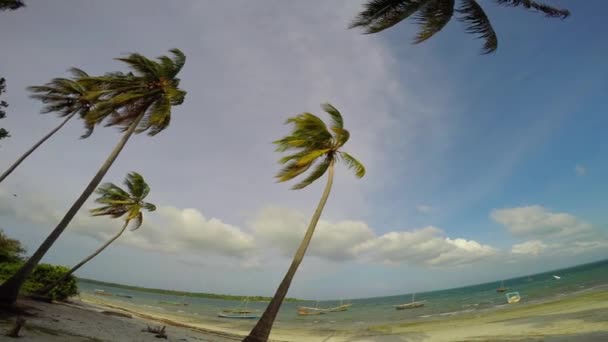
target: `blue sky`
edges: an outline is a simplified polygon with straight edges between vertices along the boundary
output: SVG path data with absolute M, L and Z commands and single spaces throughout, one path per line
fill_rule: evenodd
M 57 123 L 57 118 L 37 114 L 41 105 L 28 98 L 24 88 L 62 75 L 69 66 L 79 66 L 92 74 L 125 69 L 112 58 L 136 51 L 154 57 L 178 46 L 189 57 L 180 77 L 188 95 L 185 104 L 175 109 L 171 127 L 157 137 L 135 136 L 104 180 L 119 183 L 129 170 L 141 171 L 153 188 L 149 199 L 160 207 L 158 213 L 150 214 L 143 228 L 127 236 L 79 272 L 80 276 L 147 286 L 245 294 L 271 294 L 280 279 L 321 191 L 321 183 L 297 193 L 271 179 L 278 168 L 271 141 L 286 133 L 285 118 L 304 111 L 321 114 L 318 103 L 329 101 L 341 110 L 352 137 L 346 149 L 366 163 L 369 174 L 360 182 L 341 167 L 320 228 L 290 294 L 310 298 L 375 296 L 449 287 L 499 279 L 608 257 L 606 206 L 608 146 L 604 131 L 608 123 L 604 94 L 608 84 L 608 44 L 602 36 L 603 26 L 599 8 L 608 6 L 602 1 L 554 1 L 574 13 L 566 20 L 547 19 L 537 14 L 482 2 L 500 38 L 496 54 L 479 56 L 481 42 L 463 32 L 461 23 L 454 21 L 432 39 L 420 45 L 410 45 L 416 27 L 408 21 L 378 35 L 363 35 L 344 27 L 361 6 L 355 1 L 304 3 L 273 1 L 220 3 L 208 1 L 131 1 L 81 2 L 59 1 L 51 5 L 41 0 L 28 2 L 28 8 L 4 14 L 0 26 L 3 48 L 0 75 L 7 78 L 10 110 L 2 123 L 14 136 L 0 146 L 0 169 L 9 165 L 23 150 Z M 61 217 L 112 148 L 119 134 L 111 129 L 101 129 L 84 142 L 77 139 L 82 131 L 81 123 L 71 123 L 0 185 L 0 228 L 24 241 L 32 252 Z M 120 223 L 90 218 L 83 210 L 44 260 L 72 265 L 119 228 Z

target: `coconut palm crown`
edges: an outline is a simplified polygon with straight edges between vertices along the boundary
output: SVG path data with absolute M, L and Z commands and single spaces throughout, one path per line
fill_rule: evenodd
M 360 12 L 350 25 L 349 28 L 359 27 L 363 28 L 364 32 L 370 34 L 380 32 L 393 26 L 405 19 L 412 17 L 420 29 L 413 42 L 415 44 L 423 42 L 442 30 L 445 25 L 451 20 L 455 12 L 459 14 L 458 20 L 465 24 L 465 32 L 476 35 L 485 42 L 481 54 L 487 54 L 495 51 L 498 46 L 498 39 L 489 19 L 477 0 L 369 0 L 364 5 L 364 10 Z M 531 0 L 494 0 L 497 4 L 510 7 L 522 7 L 529 10 L 542 13 L 548 17 L 567 18 L 571 13 L 566 9 L 561 9 Z M 455 7 L 457 1 L 461 4 Z
M 85 120 L 86 133 L 81 138 L 88 138 L 92 133 L 95 126 L 90 123 L 86 122 L 86 118 L 98 97 L 98 93 L 94 89 L 89 87 L 81 79 L 91 77 L 84 71 L 77 68 L 71 68 L 67 71 L 71 72 L 72 78 L 55 78 L 43 86 L 31 86 L 26 88 L 33 93 L 30 97 L 39 100 L 45 104 L 40 113 L 49 113 L 53 112 L 58 113 L 59 117 L 66 117 L 72 114 L 78 114 L 81 119 Z
M 179 88 L 180 79 L 176 77 L 186 62 L 186 56 L 178 49 L 169 50 L 174 57 L 162 56 L 155 61 L 137 53 L 130 54 L 128 57 L 116 59 L 127 64 L 133 71 L 128 73 L 116 72 L 107 74 L 103 76 L 83 78 L 82 81 L 86 84 L 90 84 L 100 89 L 90 96 L 99 96 L 94 108 L 87 117 L 87 123 L 92 125 L 99 124 L 106 119 L 106 126 L 119 126 L 125 132 L 132 123 L 143 115 L 134 133 L 141 133 L 147 131 L 150 136 L 156 135 L 170 125 L 172 106 L 182 104 L 187 93 Z
M 92 209 L 89 212 L 94 216 L 109 216 L 112 218 L 119 218 L 126 215 L 125 219 L 127 223 L 135 219 L 135 224 L 130 230 L 137 230 L 143 224 L 143 215 L 142 208 L 151 212 L 157 210 L 154 204 L 143 201 L 150 192 L 150 187 L 139 173 L 135 172 L 131 172 L 127 176 L 123 184 L 128 188 L 128 192 L 113 183 L 106 183 L 99 187 L 96 192 L 99 196 L 95 201 L 103 206 Z
M 293 151 L 294 153 L 281 158 L 279 162 L 285 165 L 276 176 L 279 182 L 289 181 L 303 174 L 312 168 L 307 177 L 292 187 L 292 189 L 303 189 L 321 177 L 335 161 L 343 161 L 355 174 L 359 179 L 365 175 L 365 167 L 357 159 L 340 149 L 348 140 L 350 136 L 349 132 L 343 128 L 343 119 L 339 111 L 329 103 L 321 105 L 322 109 L 331 116 L 331 124 L 329 128 L 320 118 L 310 113 L 303 113 L 288 119 L 285 124 L 294 124 L 291 134 L 274 142 L 277 146 L 277 152 Z

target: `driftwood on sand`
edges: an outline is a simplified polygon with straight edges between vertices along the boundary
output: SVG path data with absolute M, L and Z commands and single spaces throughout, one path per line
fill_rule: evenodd
M 167 339 L 168 335 L 167 337 L 165 330 L 166 327 L 165 326 L 159 327 L 154 327 L 147 326 L 147 328 L 142 330 L 142 332 L 147 332 L 155 334 L 155 337 Z
M 10 337 L 17 338 L 19 337 L 19 333 L 21 329 L 24 325 L 26 321 L 23 317 L 19 316 L 16 320 L 14 325 L 6 334 L 6 336 Z

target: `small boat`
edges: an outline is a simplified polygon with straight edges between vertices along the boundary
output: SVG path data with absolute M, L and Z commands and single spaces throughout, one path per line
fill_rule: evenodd
M 132 296 L 123 294 L 117 294 L 114 296 L 125 298 L 133 298 Z
M 398 310 L 412 309 L 424 307 L 426 301 L 415 301 L 415 294 L 413 294 L 412 297 L 412 301 L 409 303 L 394 305 L 395 309 Z
M 310 315 L 318 315 L 325 314 L 325 312 L 324 311 L 312 310 L 309 309 L 304 307 L 299 307 L 298 310 L 298 315 L 303 315 L 301 316 Z
M 507 289 L 504 285 L 504 281 L 505 280 L 501 281 L 501 286 L 496 289 L 496 292 L 500 293 L 505 292 L 508 288 Z
M 511 304 L 520 302 L 521 298 L 519 292 L 510 292 L 512 293 L 508 293 L 505 295 L 507 299 L 507 303 Z
M 95 289 L 94 292 L 95 295 L 106 296 L 113 296 L 113 294 L 109 292 L 107 292 L 104 290 L 99 289 Z
M 352 304 L 345 304 L 341 301 L 339 306 L 328 308 L 318 308 L 318 306 L 314 308 L 312 307 L 298 307 L 298 310 L 304 310 L 310 312 L 340 312 L 347 311 L 350 306 L 351 308 Z
M 218 315 L 219 317 L 228 318 L 252 319 L 261 317 L 260 315 L 247 308 L 248 300 L 249 299 L 245 298 L 242 303 L 242 307 L 235 308 L 229 309 L 223 309 Z
M 169 305 L 182 306 L 187 306 L 190 304 L 182 302 L 163 301 L 160 301 L 157 303 Z
M 554 279 L 558 280 L 562 278 L 561 277 L 556 275 L 553 275 Z
M 218 313 L 218 316 L 223 318 L 240 319 L 256 319 L 260 317 L 260 315 L 256 313 L 231 313 L 222 312 Z

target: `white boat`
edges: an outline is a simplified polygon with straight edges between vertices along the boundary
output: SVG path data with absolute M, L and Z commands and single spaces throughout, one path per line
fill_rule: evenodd
M 512 293 L 508 293 L 505 295 L 507 299 L 507 303 L 511 304 L 520 302 L 521 298 L 519 292 L 510 292 Z
M 413 294 L 412 297 L 412 301 L 409 303 L 394 305 L 395 309 L 397 310 L 412 309 L 424 307 L 426 301 L 415 301 L 415 294 Z
M 348 310 L 348 308 L 352 306 L 352 304 L 345 304 L 344 305 L 342 301 L 340 301 L 340 305 L 335 307 L 325 308 L 318 308 L 318 301 L 317 303 L 317 307 L 298 307 L 298 312 L 305 312 L 309 313 L 316 312 L 340 312 Z
M 561 279 L 561 277 L 556 275 L 553 275 L 553 277 L 557 280 Z

